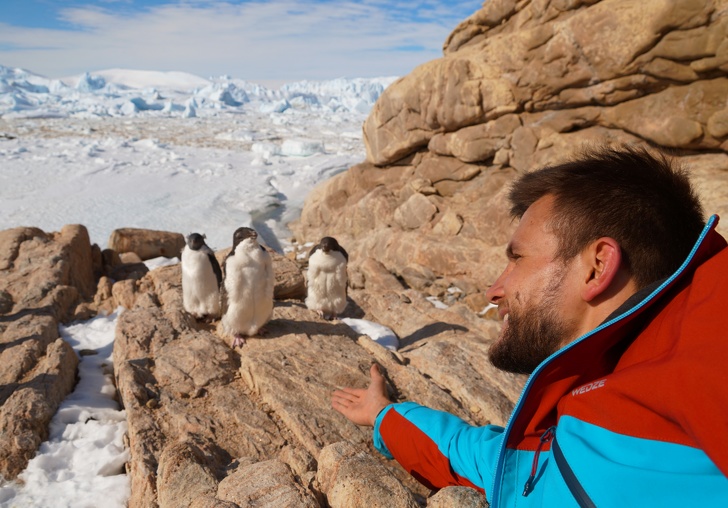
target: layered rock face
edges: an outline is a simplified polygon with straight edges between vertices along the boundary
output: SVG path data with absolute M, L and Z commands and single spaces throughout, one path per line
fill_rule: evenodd
M 84 226 L 67 226 L 59 234 L 26 227 L 0 232 L 2 303 L 0 310 L 0 359 L 4 364 L 0 416 L 0 473 L 6 480 L 15 478 L 47 437 L 49 422 L 63 398 L 74 388 L 78 358 L 69 345 L 58 337 L 58 323 L 85 318 L 99 311 L 125 306 L 117 324 L 113 360 L 118 395 L 128 417 L 127 445 L 131 456 L 126 468 L 131 484 L 130 507 L 179 506 L 350 507 L 354 506 L 435 507 L 487 506 L 484 497 L 472 489 L 450 488 L 433 495 L 395 464 L 372 450 L 370 429 L 354 425 L 329 407 L 331 391 L 344 386 L 366 386 L 371 362 L 379 362 L 386 374 L 393 400 L 418 400 L 430 406 L 459 414 L 472 424 L 505 423 L 519 393 L 523 379 L 497 371 L 486 360 L 488 341 L 497 331 L 497 323 L 477 317 L 462 305 L 437 309 L 418 291 L 351 292 L 345 315 L 387 323 L 400 338 L 403 353 L 388 350 L 339 321 L 325 321 L 305 306 L 304 266 L 274 253 L 275 309 L 265 337 L 249 338 L 243 348 L 231 349 L 231 338 L 218 333 L 218 322 L 197 321 L 183 310 L 180 265 L 150 270 L 139 268 L 139 253 L 104 250 L 90 244 Z M 143 253 L 170 235 L 138 230 L 135 240 Z M 372 265 L 383 286 L 399 284 L 392 275 Z
M 128 416 L 128 445 L 132 456 L 127 468 L 132 483 L 129 507 L 170 506 L 265 506 L 273 507 L 364 506 L 416 507 L 426 504 L 429 492 L 395 464 L 383 459 L 371 446 L 371 429 L 358 427 L 330 408 L 331 391 L 343 386 L 367 386 L 370 363 L 377 361 L 385 370 L 394 399 L 417 400 L 439 409 L 455 412 L 474 424 L 505 423 L 519 392 L 523 380 L 496 370 L 486 360 L 488 337 L 495 333 L 496 324 L 476 317 L 461 306 L 438 310 L 417 291 L 369 293 L 352 292 L 347 316 L 368 316 L 391 325 L 409 350 L 402 354 L 392 352 L 340 322 L 323 320 L 300 299 L 276 299 L 273 318 L 264 336 L 248 338 L 241 348 L 231 349 L 232 338 L 219 335 L 217 323 L 197 322 L 183 311 L 179 265 L 153 270 L 140 281 L 145 289 L 138 293 L 133 307 L 120 315 L 113 349 L 118 392 Z M 449 507 L 486 505 L 483 497 L 474 490 L 464 491 L 440 492 L 433 506 Z M 284 274 L 284 261 L 278 258 L 273 271 Z
M 491 0 L 456 28 L 445 43 L 443 58 L 424 64 L 387 88 L 363 126 L 368 160 L 325 183 L 311 195 L 295 228 L 300 239 L 313 241 L 326 234 L 336 236 L 351 253 L 353 280 L 368 289 L 377 283 L 368 270 L 374 261 L 398 277 L 402 285 L 441 295 L 449 288 L 458 287 L 473 311 L 483 308 L 483 293 L 505 264 L 504 247 L 512 227 L 504 201 L 509 182 L 518 174 L 567 159 L 578 149 L 599 144 L 642 144 L 668 150 L 690 171 L 708 214 L 728 215 L 728 1 L 724 0 L 557 0 Z M 718 231 L 728 232 L 725 218 Z
M 18 228 L 0 232 L 0 476 L 12 480 L 24 469 L 40 445 L 48 436 L 48 426 L 59 405 L 75 386 L 78 358 L 70 345 L 59 337 L 58 325 L 82 313 L 82 300 L 91 298 L 95 292 L 92 253 L 87 231 L 83 226 L 67 226 L 59 233 L 47 234 L 37 228 Z

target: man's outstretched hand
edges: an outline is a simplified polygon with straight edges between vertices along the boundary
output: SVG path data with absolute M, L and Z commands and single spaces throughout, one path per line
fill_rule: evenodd
M 385 379 L 381 373 L 377 364 L 372 364 L 370 371 L 371 381 L 367 389 L 344 388 L 340 390 L 336 390 L 332 395 L 332 407 L 354 423 L 360 425 L 373 426 L 377 416 L 382 409 L 391 403 L 386 393 Z

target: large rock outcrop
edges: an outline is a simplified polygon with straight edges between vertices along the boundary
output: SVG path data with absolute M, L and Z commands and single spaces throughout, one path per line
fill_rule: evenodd
M 71 347 L 58 336 L 59 324 L 121 305 L 126 308 L 119 317 L 114 347 L 114 372 L 119 398 L 127 415 L 131 506 L 263 506 L 274 507 L 373 506 L 408 507 L 430 505 L 445 508 L 462 505 L 486 506 L 483 495 L 456 489 L 433 496 L 398 466 L 372 450 L 370 430 L 351 423 L 329 407 L 331 391 L 342 386 L 366 386 L 370 364 L 376 360 L 385 370 L 393 399 L 414 400 L 458 414 L 474 424 L 505 423 L 517 397 L 523 379 L 494 370 L 485 359 L 489 342 L 497 331 L 497 323 L 476 316 L 461 304 L 445 309 L 434 307 L 419 290 L 370 292 L 351 290 L 347 315 L 387 323 L 400 338 L 403 353 L 392 352 L 340 322 L 325 321 L 304 306 L 303 265 L 274 253 L 276 305 L 265 337 L 249 338 L 243 348 L 233 349 L 214 322 L 197 321 L 183 311 L 180 265 L 149 270 L 137 268 L 139 255 L 129 256 L 90 245 L 84 226 L 67 226 L 58 234 L 26 227 L 0 232 L 2 298 L 0 359 L 3 363 L 0 408 L 1 473 L 6 480 L 15 478 L 48 435 L 48 424 L 61 401 L 75 386 L 78 359 Z M 376 264 L 368 268 L 385 286 L 398 287 L 399 281 Z
M 473 310 L 483 309 L 485 291 L 505 262 L 504 247 L 512 227 L 503 198 L 509 183 L 517 174 L 564 160 L 581 147 L 597 144 L 642 144 L 668 150 L 691 172 L 708 214 L 728 215 L 728 0 L 550 0 L 491 0 L 456 28 L 444 44 L 444 57 L 420 66 L 390 86 L 379 99 L 363 127 L 368 160 L 331 179 L 312 192 L 294 229 L 300 241 L 314 241 L 325 235 L 333 235 L 351 252 L 353 280 L 370 290 L 380 280 L 370 274 L 374 264 L 395 275 L 403 285 L 442 296 L 456 289 Z M 726 219 L 717 229 L 728 232 Z
M 127 468 L 133 487 L 129 507 L 172 506 L 376 506 L 409 507 L 424 505 L 429 493 L 395 464 L 382 458 L 371 446 L 371 430 L 354 425 L 330 408 L 330 393 L 340 386 L 366 386 L 370 364 L 376 360 L 385 370 L 394 398 L 422 401 L 430 406 L 457 413 L 474 424 L 504 423 L 517 399 L 522 380 L 495 370 L 486 360 L 487 347 L 498 325 L 479 318 L 462 306 L 438 310 L 417 291 L 372 293 L 352 292 L 347 314 L 387 322 L 410 349 L 402 354 L 394 353 L 339 322 L 323 321 L 299 299 L 277 300 L 265 337 L 248 338 L 244 347 L 231 349 L 231 338 L 219 335 L 216 324 L 194 321 L 182 309 L 179 265 L 152 270 L 141 281 L 144 288 L 137 296 L 134 306 L 119 316 L 114 347 L 115 376 L 120 397 L 129 418 L 128 445 L 132 456 Z M 463 494 L 441 495 L 436 506 L 454 507 Z

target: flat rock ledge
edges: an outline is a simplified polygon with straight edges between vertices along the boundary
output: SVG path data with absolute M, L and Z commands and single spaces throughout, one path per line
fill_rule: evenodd
M 414 289 L 370 294 L 352 290 L 346 316 L 373 320 L 390 326 L 400 338 L 402 349 L 393 353 L 339 321 L 322 321 L 298 299 L 280 299 L 275 302 L 274 315 L 263 336 L 248 338 L 244 346 L 232 350 L 230 338 L 217 333 L 217 322 L 195 321 L 182 310 L 180 266 L 155 269 L 142 278 L 145 291 L 138 293 L 133 307 L 122 312 L 117 325 L 114 352 L 115 375 L 120 399 L 128 415 L 128 445 L 132 455 L 127 467 L 132 489 L 129 507 L 172 506 L 350 507 L 487 506 L 484 497 L 473 489 L 448 488 L 435 494 L 419 484 L 395 462 L 384 459 L 371 445 L 371 429 L 355 426 L 330 407 L 330 394 L 340 386 L 366 386 L 370 364 L 377 361 L 385 370 L 391 395 L 397 400 L 412 400 L 455 413 L 473 424 L 505 423 L 524 380 L 496 371 L 486 360 L 487 347 L 498 326 L 493 320 L 480 318 L 464 306 L 438 309 Z
M 180 265 L 148 270 L 135 252 L 119 252 L 90 245 L 86 228 L 76 224 L 50 234 L 33 227 L 0 231 L 0 456 L 0 474 L 7 480 L 15 479 L 48 436 L 48 424 L 62 401 L 75 388 L 78 356 L 59 335 L 59 326 L 123 307 L 117 322 L 113 359 L 118 398 L 127 415 L 130 459 L 125 468 L 131 483 L 130 507 L 341 507 L 488 506 L 483 496 L 475 490 L 452 487 L 431 493 L 395 463 L 372 449 L 370 429 L 353 425 L 329 406 L 332 390 L 345 386 L 366 386 L 371 362 L 382 365 L 393 400 L 411 400 L 455 413 L 472 424 L 505 423 L 522 387 L 523 379 L 497 371 L 487 362 L 487 348 L 499 330 L 499 322 L 475 314 L 463 303 L 437 309 L 420 290 L 406 289 L 378 266 L 368 267 L 369 288 L 351 289 L 345 316 L 370 320 L 390 327 L 398 335 L 400 349 L 394 353 L 339 321 L 324 321 L 305 307 L 305 262 L 274 254 L 275 312 L 264 336 L 249 338 L 243 347 L 231 349 L 231 339 L 217 332 L 218 322 L 196 321 L 182 309 Z

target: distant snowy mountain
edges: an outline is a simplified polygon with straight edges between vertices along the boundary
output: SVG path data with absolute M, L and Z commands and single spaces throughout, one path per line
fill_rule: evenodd
M 108 117 L 131 116 L 148 116 L 207 117 L 249 111 L 267 113 L 282 113 L 289 109 L 329 112 L 367 113 L 387 86 L 397 77 L 341 79 L 326 81 L 304 81 L 286 84 L 277 89 L 270 89 L 263 86 L 227 76 L 207 79 L 185 73 L 113 69 L 93 72 L 61 80 L 42 77 L 24 69 L 0 66 L 0 118 L 19 118 Z
M 122 69 L 108 69 L 92 72 L 93 76 L 102 77 L 106 82 L 134 89 L 158 88 L 171 89 L 175 89 L 181 91 L 191 91 L 197 88 L 201 88 L 210 85 L 211 81 L 192 74 L 181 72 L 144 71 L 140 70 Z M 75 87 L 77 82 L 82 76 L 74 76 L 76 77 L 65 78 L 61 80 Z

